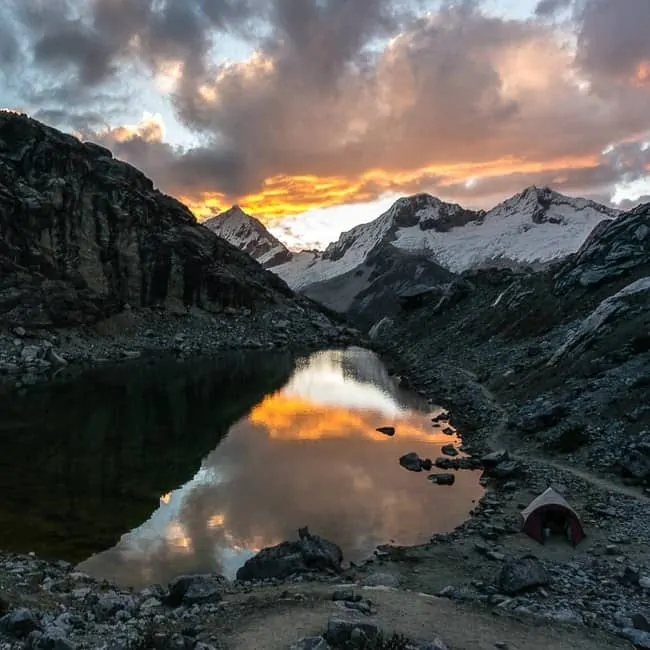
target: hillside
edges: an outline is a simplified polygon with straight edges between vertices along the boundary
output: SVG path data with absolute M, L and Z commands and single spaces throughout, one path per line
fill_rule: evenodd
M 291 341 L 316 346 L 347 337 L 345 328 L 333 322 L 310 300 L 295 296 L 288 286 L 245 253 L 197 222 L 187 207 L 160 192 L 142 172 L 117 159 L 105 148 L 81 141 L 22 115 L 0 111 L 0 389 L 6 380 L 21 387 L 72 361 L 90 362 L 138 357 L 143 351 L 187 355 L 226 348 L 287 346 Z
M 0 320 L 17 326 L 90 323 L 126 308 L 176 304 L 217 311 L 229 306 L 247 306 L 291 298 L 291 290 L 275 276 L 263 270 L 252 259 L 199 224 L 185 206 L 155 189 L 151 180 L 132 166 L 114 159 L 109 151 L 91 143 L 84 143 L 26 117 L 9 113 L 0 113 Z

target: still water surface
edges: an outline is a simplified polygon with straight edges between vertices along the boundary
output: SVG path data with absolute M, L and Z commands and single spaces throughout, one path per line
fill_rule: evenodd
M 70 453 L 63 452 L 63 472 L 42 472 L 38 491 L 58 516 L 42 504 L 34 508 L 0 508 L 0 524 L 23 525 L 38 521 L 37 529 L 6 542 L 0 532 L 0 545 L 22 550 L 57 548 L 56 554 L 80 561 L 83 571 L 136 587 L 155 582 L 163 583 L 179 573 L 213 571 L 232 577 L 240 565 L 260 548 L 294 538 L 298 527 L 308 525 L 311 531 L 339 543 L 347 560 L 361 560 L 382 543 L 412 544 L 426 541 L 433 532 L 448 531 L 463 521 L 481 491 L 478 472 L 459 471 L 453 487 L 431 485 L 424 473 L 409 473 L 398 464 L 399 455 L 415 450 L 423 457 L 437 458 L 441 445 L 456 441 L 431 425 L 432 411 L 423 400 L 400 389 L 376 355 L 356 347 L 343 351 L 327 351 L 296 359 L 280 355 L 252 355 L 194 369 L 146 369 L 137 377 L 98 378 L 92 389 L 66 403 L 78 413 L 66 425 L 84 429 L 83 445 L 96 447 L 89 456 L 70 445 L 70 432 L 53 425 L 54 435 L 42 434 L 50 443 L 58 431 Z M 0 489 L 9 488 L 10 500 L 33 503 L 37 477 L 28 473 L 22 480 L 0 479 Z M 26 418 L 15 412 L 14 427 L 35 441 L 34 426 L 47 418 Z M 383 436 L 374 429 L 389 424 L 397 429 L 394 437 Z M 77 464 L 84 468 L 69 485 L 69 474 Z M 11 427 L 0 425 L 0 444 Z M 161 489 L 154 503 L 151 493 L 158 485 Z

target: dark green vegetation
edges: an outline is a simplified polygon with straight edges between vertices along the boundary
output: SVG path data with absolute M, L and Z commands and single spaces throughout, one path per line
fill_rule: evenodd
M 251 352 L 226 354 L 217 359 L 182 365 L 173 360 L 146 364 L 140 361 L 117 368 L 93 371 L 69 384 L 58 384 L 32 392 L 27 396 L 0 400 L 0 549 L 38 552 L 42 557 L 78 561 L 99 550 L 112 546 L 121 534 L 145 520 L 158 505 L 160 496 L 180 485 L 199 468 L 202 458 L 217 445 L 230 426 L 265 395 L 287 382 L 295 362 L 288 353 Z

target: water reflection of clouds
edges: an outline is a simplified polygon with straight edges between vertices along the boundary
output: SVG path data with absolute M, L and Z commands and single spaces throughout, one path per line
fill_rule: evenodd
M 433 487 L 423 475 L 405 471 L 396 463 L 399 456 L 411 450 L 432 458 L 439 454 L 439 446 L 450 439 L 432 429 L 428 413 L 404 409 L 393 386 L 376 388 L 371 384 L 352 380 L 342 367 L 343 354 L 317 356 L 314 363 L 299 368 L 287 386 L 258 405 L 248 417 L 235 424 L 220 445 L 205 458 L 201 469 L 193 479 L 170 495 L 143 525 L 123 537 L 115 547 L 84 562 L 84 570 L 135 586 L 153 581 L 163 582 L 180 573 L 190 571 L 215 571 L 232 575 L 245 559 L 264 546 L 295 537 L 297 527 L 303 526 L 340 544 L 347 559 L 358 559 L 369 554 L 376 545 L 390 541 L 413 543 L 426 540 L 432 532 L 449 530 L 462 521 L 481 491 L 476 473 L 459 472 L 454 488 Z M 384 369 L 374 355 L 357 355 L 352 361 L 371 365 L 359 370 L 376 379 Z M 374 432 L 375 427 L 394 423 L 398 433 L 392 438 Z

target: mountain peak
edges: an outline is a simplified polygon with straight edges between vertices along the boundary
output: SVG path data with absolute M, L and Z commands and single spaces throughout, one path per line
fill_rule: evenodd
M 238 205 L 233 205 L 232 207 L 203 222 L 205 226 L 240 249 L 247 253 L 265 267 L 269 268 L 289 261 L 292 257 L 291 252 L 275 237 L 268 231 L 262 222 L 248 214 Z

